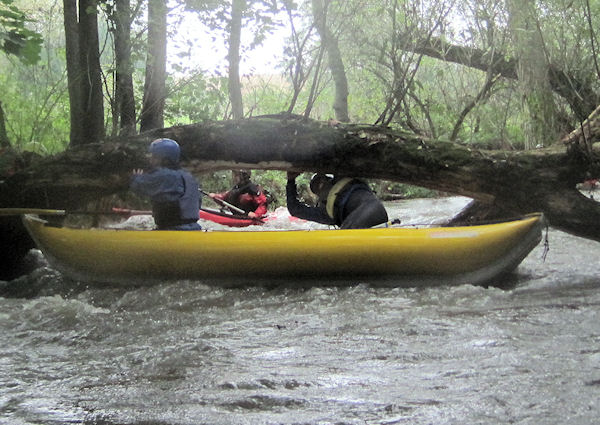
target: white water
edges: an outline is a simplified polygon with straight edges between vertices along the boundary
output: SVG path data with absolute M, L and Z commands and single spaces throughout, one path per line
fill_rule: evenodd
M 189 281 L 140 288 L 101 288 L 67 280 L 38 259 L 40 266 L 27 276 L 5 285 L 0 302 L 0 424 L 315 424 L 589 424 L 598 423 L 600 390 L 600 244 L 550 229 L 550 248 L 545 263 L 542 259 L 543 246 L 536 248 L 517 270 L 515 286 L 509 290 L 466 286 L 423 289 L 376 289 L 356 281 L 346 288 L 315 288 L 306 290 L 250 288 L 220 289 Z M 387 205 L 391 215 L 408 223 L 429 223 L 450 217 L 466 203 L 463 197 L 446 199 L 405 201 Z

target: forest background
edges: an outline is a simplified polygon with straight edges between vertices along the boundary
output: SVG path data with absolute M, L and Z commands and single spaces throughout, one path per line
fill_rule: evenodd
M 600 103 L 600 70 L 597 56 L 600 1 L 588 0 L 423 1 L 327 0 L 298 1 L 272 0 L 190 0 L 186 2 L 157 0 L 63 1 L 0 0 L 0 141 L 5 159 L 8 152 L 54 155 L 70 146 L 165 127 L 216 120 L 248 118 L 285 112 L 331 123 L 363 123 L 387 126 L 437 140 L 449 140 L 482 149 L 534 149 L 555 143 L 581 125 Z M 266 170 L 255 173 L 256 180 L 277 195 L 283 193 L 284 173 Z M 201 176 L 204 187 L 212 191 L 224 189 L 230 184 L 228 172 L 220 171 Z M 417 188 L 381 181 L 378 191 L 414 194 Z M 268 46 L 271 66 L 261 63 L 264 46 Z

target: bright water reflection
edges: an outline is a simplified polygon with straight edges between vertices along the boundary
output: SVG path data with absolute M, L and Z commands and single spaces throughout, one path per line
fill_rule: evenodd
M 143 288 L 99 288 L 63 279 L 58 272 L 43 266 L 10 287 L 13 292 L 0 299 L 0 368 L 0 423 L 5 424 L 389 424 L 593 424 L 599 416 L 600 378 L 600 281 L 600 244 L 550 230 L 550 249 L 545 263 L 541 259 L 543 248 L 538 246 L 518 269 L 516 286 L 510 290 L 466 286 L 423 289 L 372 288 L 358 281 L 346 288 L 316 288 L 304 290 L 251 288 L 223 289 L 186 281 Z M 390 205 L 391 216 L 400 216 L 405 223 L 431 222 L 451 215 L 465 203 L 461 197 L 442 200 L 407 201 Z

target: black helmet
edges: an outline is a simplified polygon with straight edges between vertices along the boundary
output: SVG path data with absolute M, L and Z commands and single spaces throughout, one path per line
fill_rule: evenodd
M 243 181 L 249 181 L 251 178 L 251 171 L 249 170 L 238 170 L 237 172 L 239 176 L 239 178 Z
M 234 182 L 238 185 L 243 185 L 250 182 L 251 177 L 251 173 L 250 170 L 232 170 L 232 175 Z
M 333 180 L 333 176 L 321 173 L 316 173 L 311 177 L 310 184 L 310 189 L 314 194 L 318 194 L 318 193 L 323 185 L 324 184 L 328 182 L 331 183 Z

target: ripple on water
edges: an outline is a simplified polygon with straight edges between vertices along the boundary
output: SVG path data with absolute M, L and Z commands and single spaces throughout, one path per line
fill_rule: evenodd
M 212 288 L 204 282 L 183 281 L 144 288 L 119 288 L 70 282 L 43 263 L 30 275 L 12 285 L 15 292 L 0 299 L 0 327 L 3 337 L 0 358 L 0 396 L 0 420 L 11 424 L 58 423 L 191 425 L 274 424 L 391 424 L 398 423 L 447 425 L 461 423 L 501 424 L 520 423 L 586 425 L 597 421 L 600 382 L 599 277 L 600 244 L 550 230 L 550 250 L 545 262 L 541 260 L 543 248 L 538 246 L 517 271 L 517 285 L 507 290 L 469 286 L 430 288 L 374 288 L 358 282 L 347 288 L 323 287 L 296 289 L 285 287 Z M 391 214 L 409 222 L 445 219 L 453 214 L 457 206 L 452 200 L 419 201 L 389 205 Z

